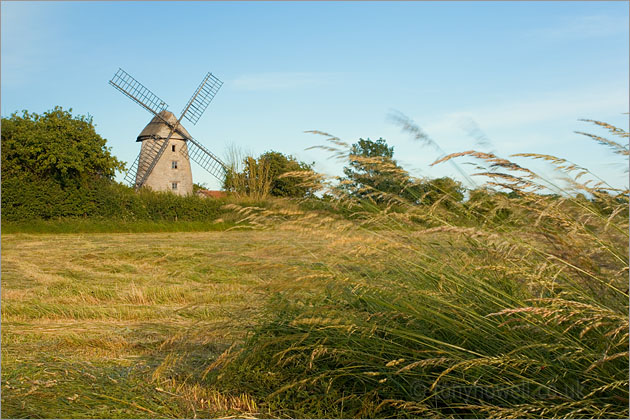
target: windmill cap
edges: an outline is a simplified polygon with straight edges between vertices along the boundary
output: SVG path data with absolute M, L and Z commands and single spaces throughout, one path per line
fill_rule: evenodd
M 177 123 L 177 119 L 174 114 L 169 111 L 164 110 L 157 114 L 161 117 L 155 116 L 136 138 L 138 142 L 151 138 L 159 138 L 164 139 L 168 137 L 171 129 L 162 119 L 163 119 L 174 125 Z M 183 137 L 179 132 L 174 132 L 170 139 L 177 140 L 186 140 L 191 137 L 185 128 L 181 124 L 177 130 L 180 131 L 187 137 Z

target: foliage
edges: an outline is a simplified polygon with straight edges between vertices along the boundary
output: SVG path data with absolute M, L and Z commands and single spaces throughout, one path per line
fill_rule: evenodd
M 383 138 L 373 141 L 369 139 L 361 139 L 350 147 L 349 155 L 349 166 L 344 168 L 345 177 L 341 182 L 341 190 L 346 194 L 362 199 L 368 198 L 378 203 L 388 203 L 393 196 L 397 200 L 401 199 L 415 204 L 432 205 L 439 201 L 444 205 L 452 207 L 450 202 L 461 202 L 464 197 L 464 188 L 459 182 L 447 177 L 435 179 L 414 179 L 393 159 L 394 147 L 390 147 Z
M 84 184 L 98 178 L 113 179 L 117 170 L 124 170 L 124 164 L 111 155 L 110 149 L 106 145 L 106 140 L 96 133 L 92 117 L 80 115 L 76 116 L 58 106 L 41 115 L 24 111 L 20 117 L 16 112 L 9 118 L 2 118 L 2 180 L 26 176 L 30 180 L 52 180 L 63 186 Z
M 2 221 L 46 220 L 51 219 L 79 217 L 104 218 L 115 220 L 142 221 L 210 221 L 218 218 L 225 212 L 220 209 L 227 201 L 220 199 L 207 199 L 193 195 L 181 196 L 166 192 L 156 192 L 146 189 L 136 192 L 133 188 L 105 179 L 94 180 L 86 186 L 74 185 L 63 187 L 51 179 L 8 178 L 2 182 Z
M 269 194 L 272 181 L 269 170 L 269 165 L 266 161 L 257 160 L 250 156 L 246 156 L 241 162 L 242 168 L 233 165 L 227 170 L 224 182 L 224 189 L 232 193 L 238 197 L 246 197 L 254 199 L 265 199 Z
M 342 189 L 357 197 L 375 197 L 378 202 L 378 192 L 398 194 L 404 190 L 404 186 L 409 182 L 409 176 L 393 159 L 394 148 L 387 145 L 386 140 L 380 138 L 375 141 L 360 138 L 358 142 L 352 145 L 349 152 L 349 166 L 343 168 L 346 178 L 342 180 Z
M 233 165 L 228 171 L 224 185 L 225 189 L 242 195 L 255 196 L 262 198 L 268 194 L 277 197 L 303 198 L 312 195 L 318 186 L 303 182 L 304 174 L 313 174 L 312 164 L 298 161 L 295 157 L 274 151 L 268 151 L 256 158 L 249 156 L 242 159 L 242 169 Z
M 269 166 L 269 171 L 271 179 L 270 195 L 277 197 L 285 197 L 300 198 L 312 195 L 317 186 L 305 185 L 300 181 L 300 177 L 291 176 L 287 176 L 288 174 L 302 172 L 313 173 L 313 163 L 309 164 L 304 162 L 299 161 L 291 155 L 287 155 L 274 151 L 269 151 L 264 153 L 259 157 L 259 161 L 265 161 Z
M 113 181 L 116 171 L 124 169 L 124 165 L 112 155 L 103 138 L 96 131 L 91 117 L 75 116 L 58 106 L 42 115 L 24 111 L 20 117 L 15 113 L 9 118 L 2 118 L 2 221 L 27 221 L 82 217 L 103 218 L 113 220 L 158 221 L 213 221 L 223 213 L 220 209 L 226 203 L 222 200 L 207 200 L 196 196 L 184 197 L 146 190 L 136 193 L 133 189 Z

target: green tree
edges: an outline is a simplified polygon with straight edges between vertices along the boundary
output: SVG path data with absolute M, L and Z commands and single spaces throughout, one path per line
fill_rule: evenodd
M 29 219 L 89 215 L 111 211 L 115 213 L 121 210 L 112 198 L 118 196 L 123 187 L 112 180 L 117 170 L 124 170 L 124 164 L 113 156 L 104 139 L 96 131 L 91 117 L 73 115 L 59 106 L 41 115 L 24 111 L 19 116 L 16 112 L 8 118 L 2 118 L 1 147 L 2 182 L 2 220 L 25 220 Z
M 433 204 L 439 200 L 442 199 L 447 207 L 451 202 L 461 202 L 464 198 L 464 194 L 465 190 L 461 183 L 448 177 L 443 177 L 441 178 L 431 179 L 421 184 L 421 190 L 425 193 L 422 200 L 421 200 L 423 204 Z
M 124 170 L 124 164 L 111 154 L 111 149 L 106 146 L 106 140 L 96 133 L 92 117 L 83 115 L 73 116 L 71 110 L 65 111 L 59 106 L 41 115 L 24 111 L 21 116 L 16 112 L 9 118 L 2 118 L 1 147 L 2 179 L 21 178 L 33 180 L 52 180 L 62 186 L 81 185 L 94 179 L 113 179 L 117 170 Z
M 344 168 L 345 178 L 341 188 L 352 195 L 362 198 L 369 197 L 377 202 L 385 200 L 387 194 L 394 195 L 416 204 L 432 205 L 438 201 L 447 207 L 454 202 L 461 202 L 464 197 L 464 188 L 459 182 L 447 177 L 423 180 L 414 179 L 393 159 L 394 147 L 388 146 L 386 140 L 381 138 L 375 141 L 361 138 L 357 143 L 353 144 L 350 151 L 349 166 Z
M 348 166 L 344 168 L 345 177 L 342 188 L 352 195 L 359 197 L 371 197 L 377 201 L 381 200 L 378 193 L 387 193 L 405 196 L 409 198 L 409 192 L 406 188 L 410 183 L 410 178 L 407 172 L 399 166 L 393 158 L 394 148 L 387 145 L 386 140 L 381 138 L 375 141 L 360 138 L 358 142 L 351 146 Z
M 243 160 L 242 170 L 238 171 L 233 168 L 229 170 L 225 178 L 224 189 L 232 191 L 250 194 L 252 189 L 263 189 L 252 186 L 264 186 L 270 195 L 278 197 L 288 197 L 299 198 L 308 196 L 313 194 L 317 188 L 317 183 L 312 183 L 314 172 L 311 164 L 299 161 L 293 156 L 274 151 L 269 151 L 262 154 L 256 159 L 248 157 Z
M 300 198 L 313 194 L 317 186 L 304 181 L 310 180 L 312 178 L 301 176 L 297 173 L 308 174 L 314 174 L 313 168 L 314 162 L 310 164 L 300 161 L 291 155 L 285 155 L 279 152 L 273 151 L 269 151 L 259 156 L 259 161 L 264 161 L 268 165 L 271 182 L 270 194 L 279 197 L 295 197 Z M 289 173 L 296 173 L 296 176 L 281 176 Z

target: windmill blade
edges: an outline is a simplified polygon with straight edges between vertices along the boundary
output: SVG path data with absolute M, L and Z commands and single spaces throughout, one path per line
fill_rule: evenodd
M 109 83 L 117 89 L 137 103 L 151 113 L 159 117 L 159 113 L 167 109 L 168 105 L 125 71 L 120 68 L 109 82 Z
M 165 148 L 168 142 L 154 136 L 152 139 L 148 139 L 143 142 L 144 150 L 142 149 L 125 175 L 124 180 L 128 185 L 140 188 L 152 170 Z M 137 179 L 139 175 L 140 180 Z
M 184 117 L 194 125 L 195 125 L 206 109 L 224 82 L 221 81 L 211 73 L 208 72 L 185 107 L 180 118 Z
M 215 155 L 197 141 L 194 139 L 189 137 L 187 143 L 187 148 L 180 149 L 180 153 L 188 153 L 189 158 L 200 166 L 220 181 L 223 182 L 227 171 L 227 166 Z
M 141 153 L 139 153 L 135 160 L 132 164 L 128 171 L 126 173 L 124 177 L 124 180 L 128 185 L 133 186 L 135 185 L 137 171 Z
M 167 148 L 171 135 L 165 139 L 153 136 L 153 139 L 148 139 L 143 142 L 143 147 L 128 171 L 125 175 L 124 180 L 129 185 L 139 189 L 142 186 L 159 160 L 165 149 Z
M 139 178 L 136 177 L 135 187 L 138 188 L 142 187 L 151 173 L 167 147 L 170 139 L 175 132 L 175 128 L 171 128 L 169 135 L 165 138 L 155 138 L 152 140 L 147 140 L 143 141 L 143 145 L 146 143 L 149 148 L 147 152 L 143 155 L 147 158 L 139 162 L 138 170 Z

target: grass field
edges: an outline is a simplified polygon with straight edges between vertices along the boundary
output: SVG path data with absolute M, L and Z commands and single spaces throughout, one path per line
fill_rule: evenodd
M 320 269 L 312 254 L 303 252 L 304 245 L 315 251 L 322 247 L 322 238 L 301 238 L 299 247 L 292 232 L 231 232 L 197 233 L 28 235 L 2 235 L 2 417 L 208 417 L 256 414 L 256 403 L 246 396 L 225 396 L 198 384 L 205 367 L 234 342 L 238 343 L 255 322 L 267 295 L 279 290 L 290 290 L 296 276 Z
M 271 199 L 263 206 L 234 202 L 222 207 L 226 218 L 197 223 L 123 223 L 92 220 L 50 220 L 29 226 L 14 224 L 2 236 L 2 417 L 97 418 L 108 417 L 453 418 L 629 418 L 628 191 L 611 188 L 584 169 L 557 157 L 533 154 L 520 155 L 550 162 L 561 171 L 567 190 L 555 187 L 562 194 L 540 194 L 550 186 L 548 180 L 521 166 L 491 154 L 471 151 L 446 156 L 439 161 L 466 157 L 488 166 L 492 185 L 513 191 L 509 194 L 477 188 L 466 201 L 445 190 L 432 191 L 434 200 L 366 188 L 364 197 L 344 194 L 324 200 L 303 201 Z M 595 139 L 628 157 L 628 148 L 599 137 Z M 597 122 L 626 139 L 627 133 Z M 422 190 L 406 183 L 406 192 Z M 398 168 L 387 176 L 405 175 Z
M 627 334 L 627 291 L 607 295 L 611 290 L 546 258 L 518 251 L 528 249 L 527 238 L 543 246 L 530 232 L 515 229 L 488 236 L 470 229 L 438 228 L 420 230 L 356 228 L 354 223 L 309 216 L 303 218 L 264 230 L 212 232 L 77 234 L 6 234 L 2 236 L 2 417 L 168 417 L 175 418 L 232 417 L 547 417 L 550 413 L 576 417 L 594 417 L 627 412 Z M 473 384 L 486 392 L 494 387 L 519 390 L 519 394 L 471 403 L 468 393 L 463 404 L 460 392 Z M 597 272 L 618 287 L 624 276 L 598 254 L 601 264 Z M 567 319 L 578 329 L 567 328 Z

